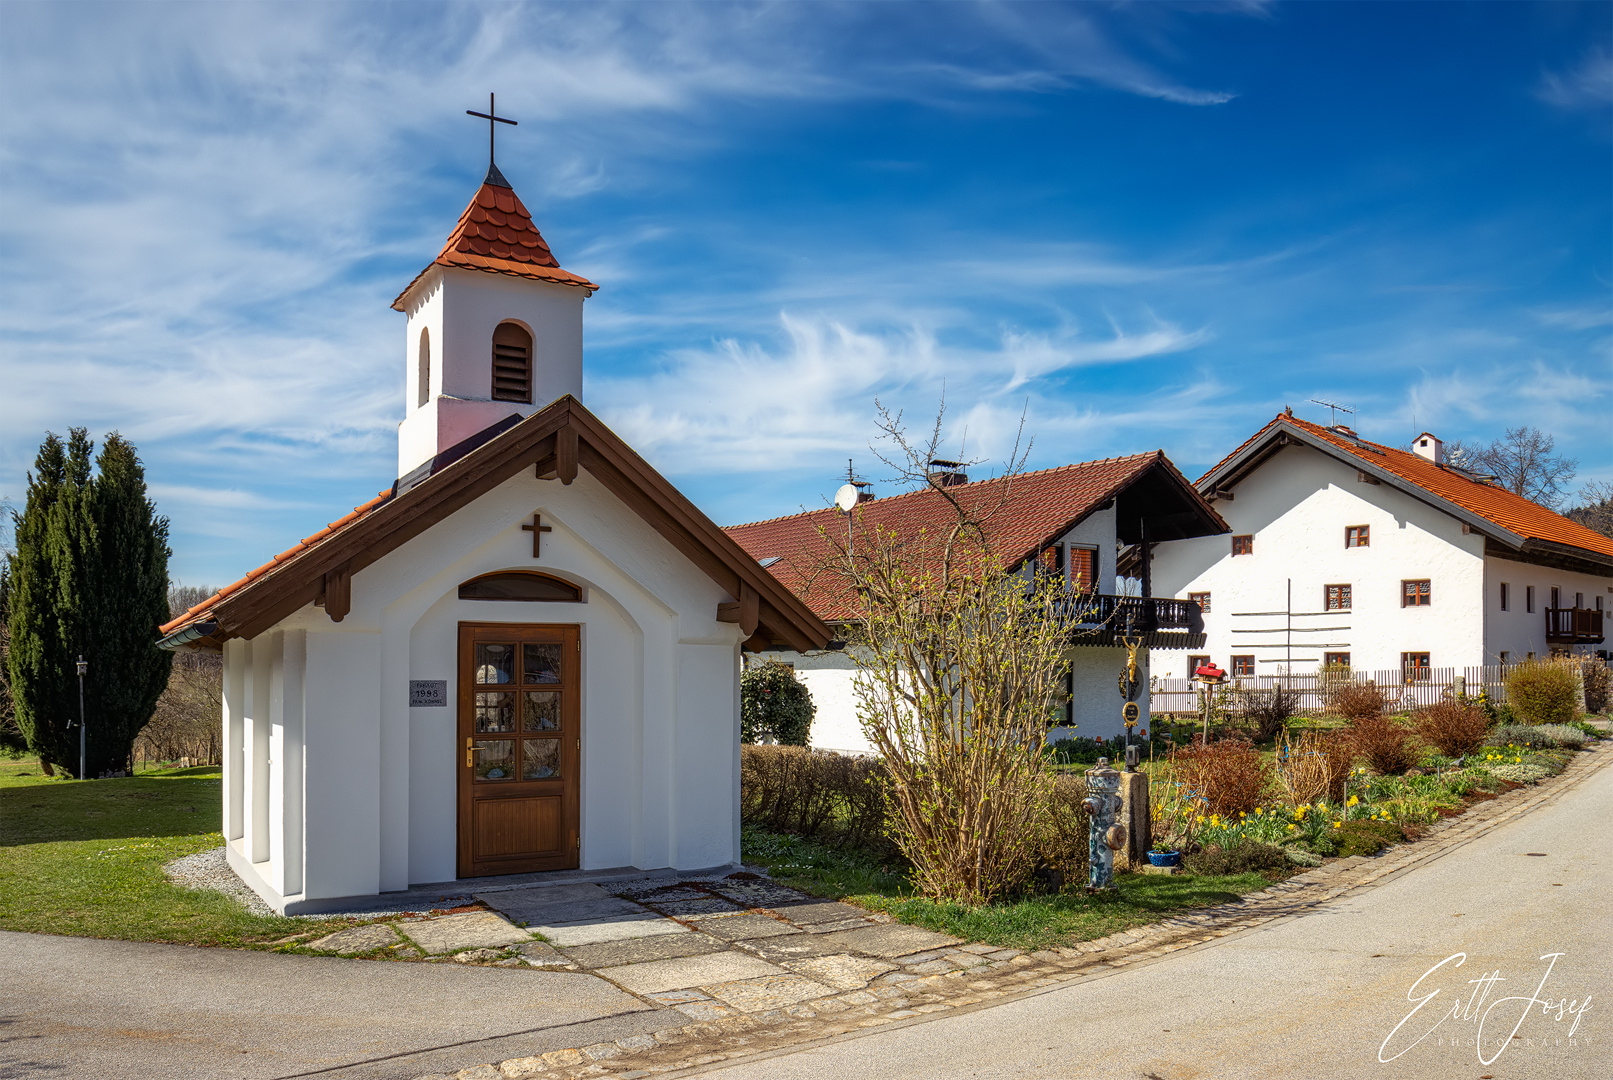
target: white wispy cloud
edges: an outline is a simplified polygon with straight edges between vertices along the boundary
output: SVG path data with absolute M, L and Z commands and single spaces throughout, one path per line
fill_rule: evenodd
M 1536 92 L 1541 99 L 1552 105 L 1566 109 L 1604 108 L 1613 104 L 1613 50 L 1603 47 L 1591 51 L 1575 66 L 1569 69 L 1544 74 Z

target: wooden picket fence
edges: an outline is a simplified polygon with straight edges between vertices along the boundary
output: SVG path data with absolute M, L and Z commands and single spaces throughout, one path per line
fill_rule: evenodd
M 1351 672 L 1350 679 L 1372 682 L 1396 695 L 1393 709 L 1406 712 L 1460 693 L 1475 695 L 1482 691 L 1496 704 L 1506 701 L 1506 678 L 1519 664 L 1431 668 L 1408 672 L 1397 669 Z M 1336 683 L 1340 674 L 1313 672 L 1264 676 L 1229 677 L 1224 685 L 1233 692 L 1267 691 L 1280 686 L 1298 696 L 1298 715 L 1325 714 L 1329 681 Z M 1200 709 L 1198 682 L 1182 678 L 1160 678 L 1153 680 L 1149 708 L 1152 714 L 1196 714 Z M 1587 662 L 1587 657 L 1534 661 L 1577 665 Z

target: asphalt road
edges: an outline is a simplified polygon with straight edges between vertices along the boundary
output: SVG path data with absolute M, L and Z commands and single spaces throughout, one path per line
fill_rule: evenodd
M 917 1080 L 921 1078 L 1117 1078 L 1163 1080 L 1294 1077 L 1306 1080 L 1516 1080 L 1607 1080 L 1613 1072 L 1613 766 L 1581 777 L 1541 808 L 1433 861 L 1311 914 L 1290 918 L 1040 995 L 701 1072 L 705 1080 Z M 1560 1019 L 1536 1006 L 1524 1017 L 1529 1000 L 1568 1001 Z M 1430 990 L 1439 993 L 1413 1014 Z
M 257 1080 L 317 1074 L 328 1080 L 393 1080 L 644 1033 L 668 1026 L 672 1019 L 601 980 L 588 975 L 434 964 L 372 962 L 0 932 L 0 1078 L 239 1078 Z

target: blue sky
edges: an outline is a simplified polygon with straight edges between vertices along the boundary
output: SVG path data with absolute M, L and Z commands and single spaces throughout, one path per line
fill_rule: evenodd
M 493 91 L 520 127 L 501 131 L 499 162 L 564 265 L 604 286 L 586 305 L 586 401 L 721 524 L 822 506 L 851 456 L 871 480 L 875 396 L 923 422 L 946 389 L 950 433 L 967 457 L 1005 455 L 1023 412 L 1035 468 L 1161 447 L 1193 477 L 1285 406 L 1325 421 L 1309 397 L 1352 403 L 1365 436 L 1403 445 L 1419 430 L 1483 441 L 1524 422 L 1551 432 L 1589 480 L 1613 477 L 1613 4 L 564 5 L 6 5 L 0 11 L 0 494 L 20 505 L 27 471 L 45 430 L 120 430 L 140 447 L 159 508 L 173 520 L 174 576 L 193 584 L 228 582 L 391 482 L 404 395 L 403 319 L 388 304 L 439 247 L 485 170 L 485 128 L 462 114 Z

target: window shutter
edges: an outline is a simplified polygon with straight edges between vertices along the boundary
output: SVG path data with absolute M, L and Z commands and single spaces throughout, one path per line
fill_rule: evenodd
M 532 399 L 531 388 L 531 364 L 532 342 L 530 334 L 519 325 L 507 322 L 499 325 L 493 334 L 492 353 L 492 399 L 497 400 L 530 403 Z

